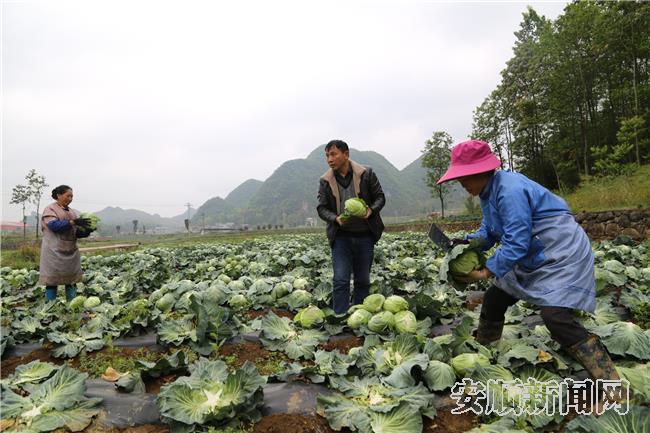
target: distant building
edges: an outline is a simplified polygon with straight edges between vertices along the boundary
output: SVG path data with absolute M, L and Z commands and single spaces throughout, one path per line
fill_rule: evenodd
M 311 217 L 307 217 L 306 220 L 306 225 L 309 227 L 316 227 L 316 222 L 315 218 Z
M 234 232 L 239 230 L 235 223 L 226 223 L 224 224 L 216 224 L 203 228 L 200 233 L 203 234 L 211 233 Z
M 0 231 L 9 233 L 18 232 L 23 230 L 23 227 L 27 227 L 24 223 L 20 222 L 1 222 L 0 229 Z

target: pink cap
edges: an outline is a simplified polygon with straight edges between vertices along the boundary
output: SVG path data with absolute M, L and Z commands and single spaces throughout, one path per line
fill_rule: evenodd
M 498 168 L 501 164 L 499 160 L 492 152 L 489 146 L 486 142 L 478 140 L 470 140 L 458 144 L 452 149 L 450 166 L 443 176 L 436 182 L 439 184 L 462 177 L 485 172 Z

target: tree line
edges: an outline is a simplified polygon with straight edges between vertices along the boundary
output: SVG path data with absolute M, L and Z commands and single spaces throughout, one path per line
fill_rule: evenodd
M 650 2 L 611 2 L 577 1 L 568 5 L 555 21 L 548 20 L 529 7 L 523 16 L 513 49 L 513 55 L 501 72 L 501 81 L 474 112 L 471 138 L 489 142 L 502 162 L 502 168 L 518 171 L 551 189 L 565 191 L 573 189 L 587 176 L 623 176 L 633 167 L 650 162 Z M 448 167 L 452 138 L 445 131 L 435 131 L 425 143 L 422 165 L 427 169 L 427 182 L 434 198 L 438 199 L 443 207 L 448 187 L 434 184 Z M 466 207 L 476 210 L 473 203 L 466 203 Z
M 517 32 L 512 57 L 501 74 L 501 82 L 474 112 L 472 137 L 489 142 L 503 162 L 504 167 L 516 170 L 553 189 L 570 189 L 578 185 L 583 176 L 622 175 L 630 165 L 640 165 L 650 160 L 650 132 L 648 127 L 650 100 L 650 3 L 629 1 L 613 2 L 578 1 L 567 6 L 562 14 L 553 22 L 538 14 L 529 7 Z

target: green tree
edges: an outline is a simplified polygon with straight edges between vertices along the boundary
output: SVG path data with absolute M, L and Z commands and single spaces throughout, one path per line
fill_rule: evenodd
M 499 84 L 474 112 L 472 136 L 490 142 L 501 159 L 541 183 L 549 187 L 569 188 L 578 184 L 582 175 L 621 173 L 627 163 L 643 164 L 650 153 L 650 129 L 648 125 L 650 114 L 650 2 L 596 2 L 578 1 L 568 5 L 554 23 L 539 15 L 530 7 L 525 13 L 516 35 L 512 58 L 508 60 Z
M 426 183 L 431 188 L 432 196 L 440 200 L 441 208 L 441 215 L 444 219 L 444 205 L 445 197 L 449 192 L 449 186 L 445 183 L 439 185 L 435 183 L 445 172 L 449 167 L 451 148 L 453 141 L 452 137 L 446 132 L 442 131 L 435 131 L 429 139 L 425 142 L 425 146 L 422 152 L 422 165 L 426 170 Z
M 645 149 L 646 146 L 649 140 L 639 138 L 643 135 L 645 121 L 642 117 L 637 115 L 623 120 L 621 122 L 619 131 L 617 133 L 617 139 L 619 144 L 635 150 L 635 158 L 637 165 L 641 165 L 641 154 L 640 149 Z
M 466 214 L 472 216 L 479 216 L 482 214 L 482 210 L 480 204 L 476 201 L 472 195 L 468 195 L 464 201 L 465 211 Z
M 38 239 L 39 235 L 40 219 L 39 213 L 40 209 L 40 202 L 42 197 L 43 191 L 48 185 L 44 176 L 37 173 L 35 169 L 31 169 L 26 176 L 27 186 L 29 190 L 30 194 L 30 201 L 36 205 L 36 238 Z
M 23 219 L 22 217 L 24 239 L 26 239 L 26 216 L 25 211 L 26 207 L 26 203 L 30 201 L 31 195 L 29 188 L 25 185 L 20 184 L 13 187 L 10 204 L 18 204 L 22 205 L 22 211 Z

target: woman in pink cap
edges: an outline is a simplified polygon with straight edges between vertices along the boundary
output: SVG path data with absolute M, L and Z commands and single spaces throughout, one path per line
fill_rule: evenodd
M 467 239 L 479 237 L 485 239 L 484 251 L 497 243 L 501 244 L 486 262 L 486 267 L 474 271 L 460 281 L 468 283 L 495 277 L 494 284 L 485 292 L 476 338 L 483 345 L 501 339 L 506 309 L 521 299 L 540 307 L 543 321 L 556 341 L 582 364 L 594 379 L 620 379 L 610 358 L 597 336 L 591 334 L 574 319 L 573 310 L 581 310 L 593 313 L 595 308 L 594 258 L 589 239 L 575 220 L 564 200 L 522 174 L 498 169 L 501 164 L 485 141 L 471 140 L 456 145 L 452 150 L 450 167 L 437 184 L 456 179 L 471 195 L 480 197 L 483 216 L 480 228 L 476 233 L 468 235 Z

